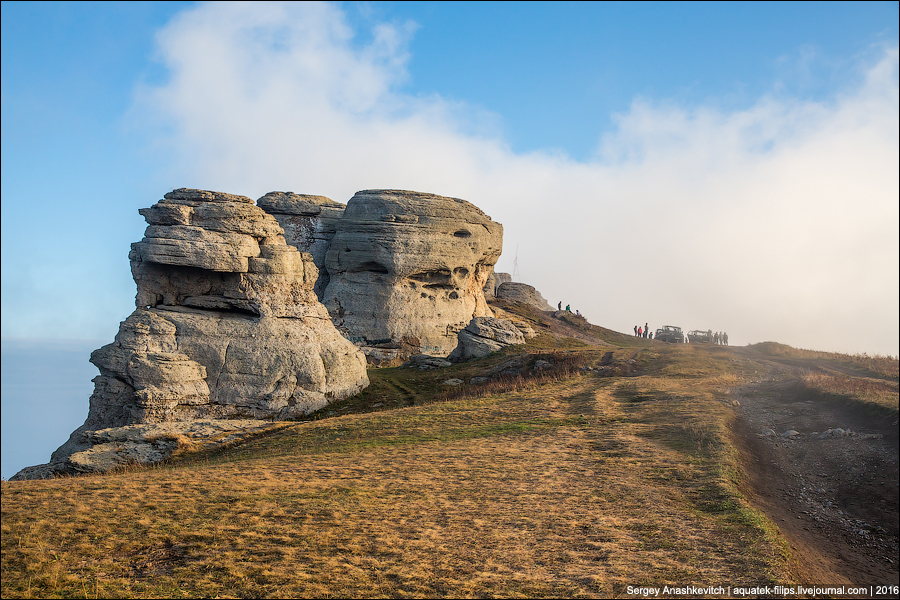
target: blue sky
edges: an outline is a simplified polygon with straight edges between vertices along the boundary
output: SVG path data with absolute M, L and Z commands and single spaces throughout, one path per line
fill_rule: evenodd
M 510 272 L 517 257 L 519 279 L 536 286 L 551 303 L 570 304 L 598 324 L 624 332 L 643 322 L 728 331 L 733 344 L 774 340 L 805 348 L 897 355 L 900 335 L 898 319 L 898 3 L 431 3 L 407 2 L 322 4 L 62 3 L 2 2 L 2 337 L 7 340 L 65 340 L 98 346 L 111 340 L 133 307 L 134 287 L 127 259 L 129 244 L 141 238 L 145 224 L 137 212 L 178 186 L 214 189 L 257 198 L 274 189 L 320 194 L 345 203 L 359 188 L 401 188 L 466 198 L 505 226 L 504 253 L 497 270 Z M 4 423 L 10 392 L 4 374 Z

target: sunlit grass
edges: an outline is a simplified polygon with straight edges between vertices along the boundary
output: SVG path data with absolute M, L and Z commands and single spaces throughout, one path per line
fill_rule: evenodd
M 688 389 L 675 378 L 653 375 L 608 379 L 589 372 L 575 371 L 496 394 L 436 401 L 424 405 L 294 424 L 238 447 L 184 458 L 170 465 L 91 477 L 3 484 L 3 596 L 257 596 L 261 597 L 392 596 L 577 596 L 622 595 L 626 585 L 718 581 L 761 583 L 784 580 L 780 544 L 738 494 L 727 436 L 730 407 L 716 399 L 719 382 L 714 378 L 695 380 Z
M 816 359 L 827 365 L 829 361 L 839 364 L 853 367 L 862 371 L 866 372 L 873 377 L 890 379 L 896 382 L 900 376 L 900 358 L 875 354 L 871 355 L 865 353 L 853 355 L 792 348 L 786 345 L 773 342 L 765 342 L 748 346 L 755 350 L 771 356 Z

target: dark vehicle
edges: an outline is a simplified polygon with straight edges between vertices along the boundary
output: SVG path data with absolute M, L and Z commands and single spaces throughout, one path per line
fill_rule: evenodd
M 664 326 L 655 332 L 654 339 L 671 343 L 684 343 L 684 335 L 680 327 L 670 326 Z
M 693 330 L 688 333 L 688 336 L 690 343 L 713 343 L 713 336 L 711 331 L 707 331 Z

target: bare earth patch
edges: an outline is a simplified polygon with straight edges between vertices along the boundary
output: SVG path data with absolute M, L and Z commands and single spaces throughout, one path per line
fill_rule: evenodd
M 818 391 L 805 382 L 819 383 L 822 376 L 809 373 L 818 369 L 811 361 L 789 360 L 761 361 L 765 369 L 756 381 L 738 391 L 741 418 L 735 431 L 751 481 L 745 492 L 787 536 L 795 556 L 797 577 L 803 584 L 863 586 L 898 583 L 898 425 L 896 409 L 892 411 Z M 868 380 L 863 387 L 870 393 L 892 388 L 896 404 L 896 382 Z M 839 392 L 846 393 L 846 383 L 838 379 Z

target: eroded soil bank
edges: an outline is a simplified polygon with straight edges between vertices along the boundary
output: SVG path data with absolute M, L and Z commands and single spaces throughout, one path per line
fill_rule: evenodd
M 767 369 L 755 382 L 734 392 L 740 403 L 739 418 L 734 427 L 735 440 L 741 450 L 748 475 L 747 496 L 779 527 L 792 546 L 798 583 L 813 585 L 873 586 L 898 583 L 898 422 L 895 414 L 810 391 L 800 380 L 801 373 L 818 368 L 799 360 L 762 359 L 754 355 L 753 360 L 762 362 Z

